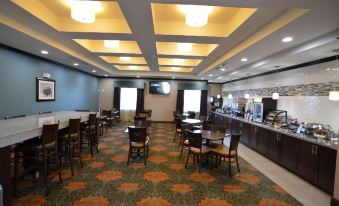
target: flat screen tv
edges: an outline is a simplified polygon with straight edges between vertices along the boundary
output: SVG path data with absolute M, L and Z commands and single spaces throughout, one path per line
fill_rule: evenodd
M 170 83 L 166 81 L 150 81 L 149 84 L 149 93 L 152 94 L 169 95 L 170 93 Z

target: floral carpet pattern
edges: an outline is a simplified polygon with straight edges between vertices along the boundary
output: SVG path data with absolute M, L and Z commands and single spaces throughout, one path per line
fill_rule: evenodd
M 229 177 L 227 164 L 223 164 L 217 168 L 203 168 L 199 174 L 197 166 L 190 161 L 187 170 L 184 166 L 187 152 L 179 159 L 180 149 L 178 141 L 173 142 L 174 134 L 174 125 L 167 123 L 153 123 L 150 144 L 150 153 L 145 167 L 142 158 L 131 160 L 130 165 L 126 166 L 129 145 L 128 134 L 124 132 L 126 125 L 112 128 L 100 138 L 99 152 L 93 159 L 88 153 L 84 154 L 84 167 L 77 166 L 75 176 L 71 176 L 70 170 L 65 164 L 62 173 L 63 181 L 60 185 L 57 176 L 50 185 L 51 194 L 47 197 L 44 196 L 44 188 L 41 180 L 34 185 L 27 182 L 21 182 L 19 196 L 12 202 L 14 206 L 66 205 L 85 206 L 105 206 L 109 205 L 120 206 L 130 206 L 134 205 L 141 206 L 188 206 L 192 205 L 203 206 L 229 206 L 233 205 L 248 206 L 252 205 L 263 206 L 281 206 L 302 205 L 279 186 L 275 184 L 240 157 L 240 166 L 241 172 L 237 173 L 236 167 L 232 166 L 233 178 Z

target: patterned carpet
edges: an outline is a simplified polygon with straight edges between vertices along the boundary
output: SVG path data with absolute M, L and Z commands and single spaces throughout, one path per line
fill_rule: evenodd
M 185 205 L 214 206 L 246 205 L 275 206 L 302 205 L 280 187 L 275 184 L 244 160 L 240 158 L 241 173 L 237 173 L 236 167 L 232 168 L 234 178 L 229 179 L 227 164 L 215 169 L 203 168 L 199 174 L 197 167 L 190 161 L 188 169 L 184 168 L 186 153 L 178 160 L 180 148 L 177 142 L 173 143 L 174 128 L 172 124 L 161 123 L 153 124 L 150 145 L 150 154 L 145 167 L 142 160 L 133 160 L 128 167 L 126 164 L 129 144 L 128 139 L 128 134 L 124 132 L 126 126 L 113 128 L 100 139 L 100 153 L 95 155 L 94 160 L 88 154 L 84 156 L 85 163 L 83 168 L 77 168 L 75 177 L 71 177 L 69 169 L 63 168 L 63 183 L 59 184 L 56 177 L 51 186 L 51 193 L 48 197 L 44 197 L 44 188 L 41 180 L 34 186 L 29 182 L 21 182 L 19 197 L 13 201 L 13 205 L 51 205 L 102 206 L 111 205 L 118 206 L 122 205 L 155 206 Z

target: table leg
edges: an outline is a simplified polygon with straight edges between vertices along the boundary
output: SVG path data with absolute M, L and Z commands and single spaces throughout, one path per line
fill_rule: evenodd
M 0 148 L 0 183 L 2 186 L 3 190 L 4 206 L 10 206 L 11 204 L 12 193 L 11 174 L 11 166 L 10 162 L 11 156 L 11 146 L 6 146 L 8 147 Z

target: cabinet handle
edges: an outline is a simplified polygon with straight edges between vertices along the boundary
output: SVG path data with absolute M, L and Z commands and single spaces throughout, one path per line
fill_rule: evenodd
M 314 145 L 312 145 L 312 154 L 314 154 Z
M 315 154 L 313 155 L 317 156 L 318 150 L 318 146 L 316 144 L 315 149 Z

